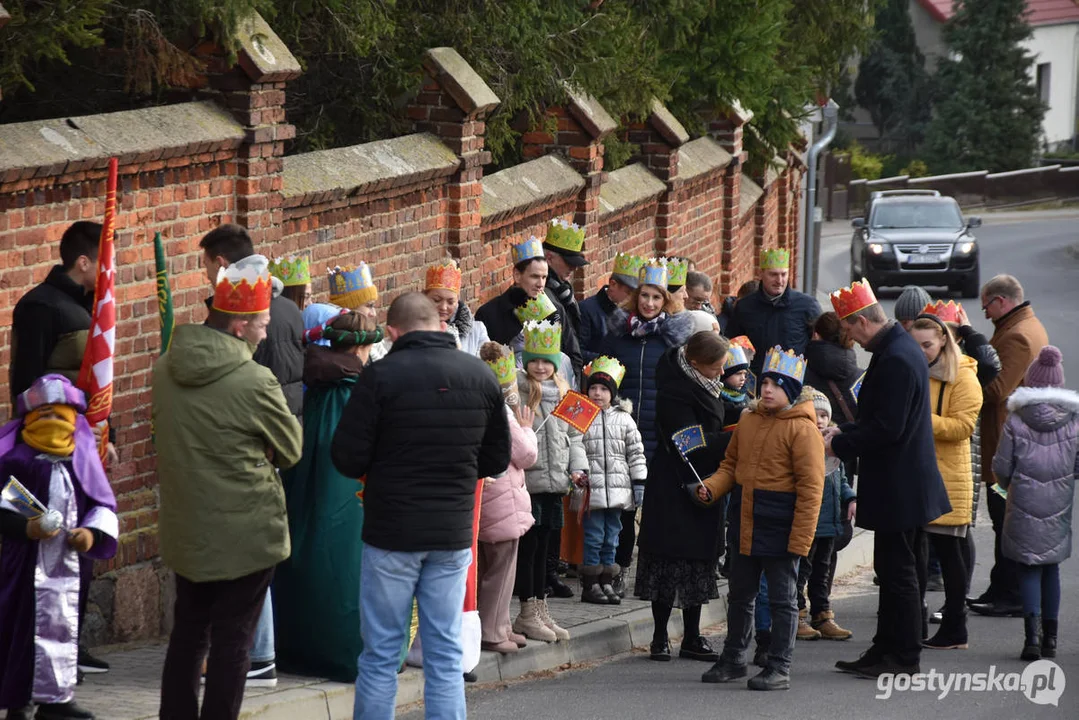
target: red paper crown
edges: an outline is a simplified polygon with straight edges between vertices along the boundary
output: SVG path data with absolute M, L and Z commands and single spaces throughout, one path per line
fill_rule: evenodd
M 268 260 L 260 255 L 253 255 L 242 259 L 225 268 L 219 270 L 213 301 L 213 308 L 221 312 L 237 314 L 254 314 L 269 311 L 272 295 L 272 281 L 268 269 Z
M 939 299 L 935 304 L 931 303 L 927 304 L 921 313 L 934 315 L 944 322 L 959 323 L 959 319 L 962 308 L 961 304 L 957 304 L 954 300 L 950 300 L 946 303 Z
M 868 280 L 864 279 L 853 282 L 850 287 L 840 289 L 830 295 L 833 308 L 841 320 L 878 302 Z
M 453 259 L 448 261 L 428 267 L 426 274 L 425 290 L 441 289 L 456 293 L 460 292 L 462 277 L 461 271 Z

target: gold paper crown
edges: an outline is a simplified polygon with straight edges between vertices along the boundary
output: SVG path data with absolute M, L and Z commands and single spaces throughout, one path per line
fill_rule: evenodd
M 654 258 L 642 265 L 639 275 L 639 285 L 652 285 L 666 289 L 669 283 L 668 279 L 667 262 L 665 258 Z
M 613 267 L 612 274 L 618 276 L 620 280 L 636 288 L 639 278 L 640 271 L 645 261 L 640 256 L 622 253 L 618 253 L 615 258 Z
M 686 285 L 689 268 L 689 264 L 687 260 L 683 258 L 673 257 L 667 258 L 668 287 L 681 287 Z
M 561 363 L 561 346 L 562 328 L 560 323 L 554 323 L 544 320 L 539 322 L 533 321 L 525 321 L 523 330 L 524 336 L 523 361 L 525 365 L 532 359 L 546 359 L 553 363 L 557 369 Z
M 442 263 L 430 266 L 426 271 L 425 290 L 445 290 L 456 293 L 460 293 L 462 274 L 456 262 L 451 259 Z
M 516 360 L 512 349 L 504 345 L 500 345 L 501 354 L 496 360 L 487 362 L 488 366 L 494 371 L 500 386 L 504 387 L 512 384 L 516 382 Z
M 288 256 L 273 260 L 269 266 L 269 273 L 280 280 L 284 286 L 303 286 L 311 282 L 309 263 L 309 258 L 305 256 Z
M 528 300 L 525 304 L 514 309 L 514 313 L 518 320 L 523 323 L 527 321 L 541 321 L 553 314 L 557 309 L 545 292 L 541 291 L 539 295 L 535 298 Z
M 612 379 L 616 387 L 620 387 L 626 371 L 624 365 L 616 359 L 606 356 L 597 356 L 589 365 L 584 368 L 584 374 L 589 377 L 597 373 L 606 375 Z
M 928 303 L 922 311 L 922 314 L 929 314 L 934 315 L 944 322 L 958 323 L 962 306 L 961 304 L 957 304 L 954 300 L 950 300 L 946 303 L 939 299 L 936 303 Z
M 797 355 L 791 350 L 783 351 L 781 347 L 777 345 L 769 350 L 765 358 L 762 374 L 773 373 L 785 376 L 793 379 L 800 383 L 804 380 L 806 362 L 803 356 Z
M 760 258 L 760 270 L 788 269 L 790 262 L 790 254 L 789 250 L 783 249 L 766 249 L 761 251 Z
M 730 370 L 731 368 L 742 367 L 748 368 L 749 364 L 745 349 L 738 345 L 732 343 L 729 348 L 727 356 L 723 366 L 724 371 Z
M 272 296 L 272 281 L 268 270 L 269 260 L 261 255 L 251 255 L 219 270 L 212 304 L 216 311 L 233 314 L 254 314 L 264 312 L 269 309 Z
M 833 308 L 840 319 L 845 318 L 878 302 L 868 280 L 864 279 L 860 281 L 855 281 L 849 287 L 840 289 L 832 293 L 830 297 Z
M 544 244 L 557 249 L 578 253 L 582 252 L 586 231 L 575 223 L 570 223 L 563 219 L 553 219 L 548 226 Z
M 542 244 L 538 239 L 533 236 L 520 243 L 512 245 L 511 254 L 512 264 L 515 266 L 522 262 L 536 258 L 544 258 L 544 253 Z
M 343 268 L 339 266 L 328 271 L 331 303 L 350 309 L 356 309 L 376 300 L 378 296 L 378 292 L 373 280 L 370 268 L 366 263 L 361 262 L 357 267 L 348 266 Z

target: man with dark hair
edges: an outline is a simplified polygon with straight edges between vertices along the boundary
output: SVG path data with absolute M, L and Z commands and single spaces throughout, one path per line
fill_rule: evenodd
M 612 272 L 606 285 L 594 295 L 581 302 L 580 307 L 582 317 L 579 338 L 582 355 L 585 362 L 590 362 L 600 354 L 603 342 L 609 330 L 608 318 L 614 310 L 628 300 L 638 285 L 638 277 L 643 261 L 639 256 L 619 253 L 615 257 Z
M 857 661 L 835 663 L 839 670 L 866 677 L 876 677 L 884 673 L 913 674 L 920 672 L 920 653 L 926 625 L 917 570 L 923 526 L 952 510 L 937 463 L 929 390 L 929 369 L 920 347 L 896 321 L 889 321 L 867 282 L 862 281 L 832 294 L 832 304 L 850 338 L 873 355 L 859 394 L 856 421 L 825 430 L 826 450 L 844 462 L 860 461 L 857 526 L 874 531 L 874 566 L 880 582 L 877 630 L 872 646 Z
M 687 296 L 685 306 L 687 310 L 702 310 L 716 317 L 716 312 L 711 303 L 713 284 L 707 274 L 696 271 L 690 271 L 687 275 L 685 288 Z
M 44 281 L 28 292 L 17 303 L 13 312 L 9 377 L 9 390 L 13 410 L 17 396 L 27 390 L 34 381 L 47 374 L 58 373 L 75 382 L 79 374 L 91 324 L 97 273 L 97 262 L 102 225 L 87 221 L 77 221 L 64 232 L 60 242 L 61 264 L 53 266 Z M 81 580 L 79 611 L 80 628 L 93 575 L 93 562 L 80 556 Z M 80 643 L 78 661 L 80 673 L 103 673 L 109 670 L 109 664 L 93 657 Z M 110 425 L 108 449 L 109 465 L 119 460 L 114 446 L 115 430 Z
M 442 331 L 435 304 L 419 292 L 399 296 L 388 309 L 387 331 L 394 344 L 387 355 L 361 373 L 334 434 L 330 456 L 339 472 L 348 477 L 364 478 L 365 521 L 362 533 L 361 625 L 364 648 L 358 663 L 354 719 L 392 718 L 401 648 L 408 638 L 407 618 L 414 596 L 419 603 L 427 707 L 438 709 L 439 717 L 465 719 L 461 629 L 467 570 L 471 562 L 472 530 L 478 479 L 503 473 L 510 462 L 510 438 L 501 391 L 492 370 L 480 359 L 457 350 L 454 336 Z
M 585 230 L 575 223 L 571 224 L 562 219 L 554 219 L 548 226 L 547 234 L 543 244 L 544 256 L 548 265 L 546 288 L 551 291 L 564 310 L 563 334 L 570 331 L 579 341 L 582 317 L 580 308 L 575 296 L 571 278 L 576 269 L 589 264 L 583 253 Z M 574 367 L 575 374 L 580 374 L 583 365 Z

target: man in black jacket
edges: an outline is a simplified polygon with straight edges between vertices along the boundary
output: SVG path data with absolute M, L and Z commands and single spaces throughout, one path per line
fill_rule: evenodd
M 874 531 L 874 566 L 880 582 L 877 631 L 871 647 L 856 662 L 836 662 L 837 669 L 866 677 L 876 677 L 883 673 L 918 674 L 923 634 L 922 602 L 917 573 L 917 553 L 923 526 L 952 510 L 936 460 L 930 404 L 928 365 L 917 343 L 897 322 L 888 320 L 867 283 L 857 283 L 832 295 L 833 305 L 851 338 L 873 355 L 860 389 L 856 421 L 826 431 L 825 449 L 845 462 L 860 461 L 857 526 Z
M 398 296 L 388 309 L 387 326 L 393 345 L 387 356 L 364 371 L 355 387 L 334 434 L 330 455 L 336 468 L 347 477 L 365 478 L 361 608 L 361 625 L 364 643 L 356 685 L 355 718 L 383 717 L 394 705 L 400 649 L 407 639 L 407 618 L 414 596 L 419 604 L 426 679 L 425 701 L 446 717 L 466 717 L 460 633 L 467 571 L 470 564 L 476 487 L 479 479 L 504 472 L 510 460 L 510 438 L 501 391 L 493 374 L 483 361 L 458 350 L 452 336 L 442 331 L 435 304 L 418 292 Z

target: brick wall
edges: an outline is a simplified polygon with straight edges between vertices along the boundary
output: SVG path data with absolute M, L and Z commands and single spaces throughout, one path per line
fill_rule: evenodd
M 157 556 L 157 488 L 150 428 L 150 369 L 160 350 L 152 235 L 163 233 L 178 323 L 201 322 L 209 289 L 198 248 L 200 237 L 224 221 L 249 225 L 263 254 L 305 253 L 311 256 L 316 300 L 328 300 L 325 267 L 367 261 L 379 285 L 383 309 L 400 292 L 422 288 L 423 267 L 448 255 L 460 259 L 466 275 L 464 298 L 475 306 L 502 291 L 510 281 L 509 246 L 531 235 L 542 237 L 551 218 L 574 220 L 587 228 L 586 253 L 592 263 L 576 279 L 582 296 L 590 294 L 607 277 L 616 252 L 687 255 L 718 282 L 718 293 L 731 293 L 755 273 L 758 246 L 796 246 L 798 166 L 793 162 L 778 171 L 759 198 L 745 208 L 742 173 L 741 114 L 731 113 L 707 137 L 692 139 L 658 102 L 649 118 L 629 127 L 643 150 L 633 163 L 612 173 L 603 169 L 603 140 L 617 125 L 593 99 L 569 89 L 567 105 L 550 109 L 555 132 L 536 131 L 524 136 L 525 164 L 485 176 L 484 119 L 499 100 L 454 50 L 440 47 L 424 56 L 425 84 L 407 111 L 417 130 L 414 135 L 295 156 L 284 155 L 284 142 L 294 132 L 281 111 L 289 79 L 299 70 L 276 45 L 277 65 L 266 69 L 244 44 L 236 68 L 215 67 L 198 102 L 81 118 L 66 118 L 0 126 L 0 363 L 10 363 L 10 328 L 13 305 L 59 261 L 58 240 L 70 222 L 103 216 L 105 167 L 110 156 L 120 157 L 116 290 L 118 309 L 113 419 L 122 461 L 109 471 L 119 504 L 122 538 L 117 558 L 98 565 L 86 635 L 92 643 L 148 638 L 167 630 L 171 583 Z M 279 42 L 265 23 L 255 27 L 263 44 Z M 7 373 L 0 375 L 0 394 L 7 398 Z M 10 417 L 7 402 L 0 403 L 0 421 Z

